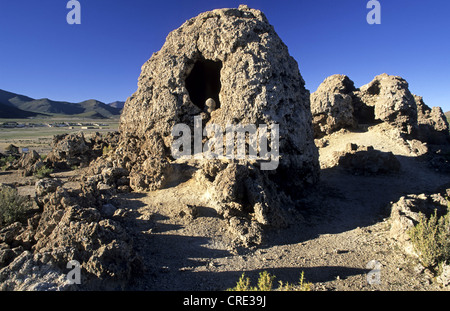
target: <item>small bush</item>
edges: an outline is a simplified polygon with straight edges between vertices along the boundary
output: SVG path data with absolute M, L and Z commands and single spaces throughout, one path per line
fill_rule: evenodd
M 16 189 L 8 187 L 0 187 L 0 226 L 5 226 L 17 221 L 22 221 L 24 218 L 26 213 L 29 208 L 29 202 L 27 198 L 19 195 Z
M 242 274 L 240 278 L 235 287 L 227 290 L 228 291 L 273 291 L 273 283 L 275 276 L 271 275 L 266 271 L 259 273 L 258 286 L 254 287 L 250 286 L 250 279 L 245 277 L 245 273 Z M 304 278 L 304 272 L 302 271 L 299 284 L 298 285 L 287 283 L 285 284 L 280 280 L 279 285 L 278 291 L 311 291 L 311 283 L 306 282 Z
M 102 152 L 102 153 L 104 156 L 109 154 L 113 149 L 114 148 L 110 145 L 106 146 L 104 146 Z
M 272 290 L 273 282 L 274 278 L 275 280 L 275 276 L 270 275 L 267 271 L 265 271 L 261 273 L 260 272 L 260 276 L 258 280 L 258 285 L 257 290 L 262 291 L 270 291 Z
M 277 290 L 284 291 L 311 291 L 311 286 L 312 284 L 308 282 L 304 279 L 304 272 L 302 271 L 298 285 L 287 283 L 285 284 L 281 281 L 279 281 L 279 289 Z
M 235 287 L 233 288 L 227 289 L 227 291 L 249 291 L 254 290 L 250 285 L 250 280 L 247 276 L 247 278 L 245 278 L 245 273 L 242 273 L 242 274 Z
M 429 219 L 422 213 L 419 214 L 419 221 L 417 225 L 409 230 L 408 232 L 415 250 L 419 254 L 419 259 L 423 266 L 435 270 L 446 261 L 450 260 L 450 214 L 448 211 L 446 215 L 439 217 L 438 218 L 436 209 L 435 212 Z
M 9 163 L 14 161 L 15 159 L 15 157 L 11 155 L 10 155 L 6 157 L 1 157 L 0 160 L 0 166 L 1 170 L 3 170 L 4 171 L 8 164 Z
M 43 166 L 37 170 L 33 175 L 40 179 L 47 177 L 49 177 L 50 174 L 53 173 L 53 169 L 49 168 L 45 167 L 47 166 Z

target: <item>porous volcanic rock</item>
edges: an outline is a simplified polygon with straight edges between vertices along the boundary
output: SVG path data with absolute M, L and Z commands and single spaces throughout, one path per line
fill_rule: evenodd
M 112 149 L 117 145 L 119 134 L 118 132 L 110 132 L 105 134 L 95 133 L 90 138 L 86 138 L 82 131 L 77 133 L 57 135 L 53 136 L 52 148 L 45 161 L 48 166 L 65 169 L 75 166 L 85 167 L 89 165 L 91 161 L 101 156 L 104 152 L 105 147 Z
M 400 247 L 408 254 L 415 256 L 418 256 L 417 251 L 413 246 L 408 231 L 419 223 L 420 218 L 420 214 L 423 214 L 428 220 L 435 212 L 439 218 L 448 212 L 447 204 L 448 204 L 447 198 L 450 193 L 450 188 L 448 188 L 439 192 L 431 194 L 411 194 L 401 197 L 398 201 L 391 204 L 390 224 L 391 224 L 389 233 L 391 237 L 398 242 Z
M 353 174 L 360 175 L 373 175 L 399 173 L 401 166 L 401 164 L 392 152 L 383 152 L 375 149 L 371 146 L 358 146 L 357 144 L 349 143 L 346 147 L 345 151 L 334 153 L 334 163 L 345 170 Z
M 343 129 L 355 130 L 359 127 L 372 126 L 381 123 L 389 131 L 388 136 L 397 139 L 408 140 L 410 144 L 417 145 L 424 143 L 435 145 L 446 145 L 450 140 L 448 123 L 445 116 L 440 107 L 429 108 L 424 102 L 422 97 L 412 94 L 406 79 L 384 73 L 375 77 L 371 82 L 358 88 L 354 88 L 354 82 L 344 75 L 333 75 L 325 79 L 315 92 L 311 94 L 311 107 L 315 138 L 320 138 Z M 427 148 L 424 144 L 420 149 Z M 412 147 L 413 154 L 416 148 Z
M 30 176 L 35 173 L 41 168 L 44 166 L 44 162 L 41 159 L 40 155 L 34 150 L 30 151 L 30 152 L 22 154 L 20 159 L 18 161 L 18 167 L 21 171 L 22 176 Z
M 417 108 L 418 117 L 419 133 L 419 139 L 423 141 L 428 142 L 432 144 L 438 144 L 440 145 L 448 143 L 450 140 L 449 129 L 449 125 L 447 119 L 445 115 L 440 107 L 433 107 L 431 108 L 425 104 L 421 96 L 414 95 L 415 100 Z
M 55 135 L 53 139 L 52 146 L 52 151 L 47 155 L 46 162 L 50 165 L 54 167 L 61 168 L 69 168 L 76 165 L 87 164 L 89 161 L 89 156 L 86 154 L 89 153 L 89 148 L 85 139 L 84 135 L 81 131 L 80 133 L 70 134 Z
M 354 115 L 354 108 L 351 93 L 356 90 L 353 82 L 346 75 L 332 75 L 324 80 L 315 92 L 311 94 L 311 111 L 313 116 L 313 120 L 315 137 L 319 137 L 325 134 L 329 134 L 335 131 L 344 128 L 356 126 L 356 121 Z
M 409 90 L 409 85 L 403 78 L 383 73 L 377 76 L 369 83 L 361 87 L 357 95 L 366 106 L 374 107 L 374 119 L 389 123 L 400 130 L 403 135 L 413 135 L 417 130 L 417 108 L 414 97 Z
M 174 140 L 171 131 L 177 123 L 187 124 L 194 134 L 194 116 L 201 116 L 203 128 L 208 124 L 220 125 L 225 133 L 225 125 L 266 125 L 279 124 L 279 146 L 280 161 L 276 170 L 262 171 L 260 160 L 223 160 L 221 165 L 214 166 L 214 176 L 208 175 L 212 180 L 227 168 L 227 176 L 245 176 L 254 180 L 259 185 L 241 187 L 232 183 L 241 183 L 238 177 L 231 181 L 230 188 L 247 189 L 242 195 L 250 198 L 242 198 L 241 202 L 253 202 L 258 197 L 270 196 L 265 190 L 282 185 L 282 189 L 296 193 L 317 181 L 319 172 L 318 153 L 313 140 L 309 93 L 300 74 L 297 62 L 289 55 L 288 50 L 262 12 L 243 5 L 236 9 L 220 9 L 203 13 L 187 21 L 180 27 L 169 34 L 163 47 L 143 65 L 136 92 L 127 100 L 121 117 L 119 130 L 121 134 L 119 145 L 115 152 L 115 156 L 122 159 L 123 167 L 129 171 L 130 186 L 134 190 L 153 190 L 161 188 L 178 178 L 191 167 L 198 169 L 210 165 L 206 159 L 194 160 L 174 160 L 171 155 L 171 147 Z M 271 224 L 271 217 L 262 212 L 259 218 L 266 224 Z M 247 193 L 251 187 L 260 194 Z
M 0 230 L 0 290 L 69 290 L 78 288 L 67 283 L 66 275 L 68 271 L 67 264 L 74 259 L 80 264 L 83 289 L 121 289 L 129 283 L 134 275 L 141 272 L 141 261 L 134 248 L 133 238 L 117 219 L 112 219 L 113 215 L 104 212 L 106 207 L 111 204 L 102 201 L 101 196 L 88 186 L 72 191 L 65 189 L 59 180 L 47 178 L 39 180 L 36 184 L 36 195 L 35 199 L 39 209 L 34 210 L 33 216 L 28 219 L 26 225 L 19 222 L 14 223 Z

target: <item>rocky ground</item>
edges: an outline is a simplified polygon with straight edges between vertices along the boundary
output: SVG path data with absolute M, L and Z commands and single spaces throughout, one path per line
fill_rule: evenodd
M 87 137 L 82 134 L 57 135 L 53 139 L 50 152 L 44 158 L 33 150 L 24 156 L 13 146 L 8 146 L 9 157 L 0 156 L 2 192 L 11 193 L 16 189 L 33 202 L 24 219 L 0 227 L 0 290 L 134 289 L 139 290 L 223 290 L 233 287 L 243 272 L 255 281 L 261 271 L 268 271 L 285 284 L 298 282 L 302 271 L 314 290 L 447 290 L 450 282 L 450 265 L 443 265 L 441 275 L 434 274 L 420 265 L 406 233 L 417 223 L 420 211 L 430 215 L 435 208 L 441 214 L 447 211 L 447 198 L 450 194 L 450 144 L 449 125 L 440 107 L 427 107 L 421 97 L 411 93 L 407 82 L 400 77 L 382 74 L 359 88 L 345 75 L 327 77 L 315 92 L 310 94 L 294 60 L 262 12 L 243 5 L 236 9 L 222 9 L 200 14 L 169 34 L 165 44 L 142 68 L 137 91 L 126 101 L 117 133 Z M 259 158 L 234 159 L 229 156 L 214 159 L 191 157 L 191 134 L 194 130 L 194 154 L 203 147 L 220 154 L 220 130 L 234 125 L 258 125 L 279 125 L 279 130 L 260 132 L 258 139 L 248 130 L 248 142 L 260 141 L 252 149 L 259 152 Z M 69 284 L 66 276 L 74 262 L 80 264 L 81 284 Z M 181 124 L 184 157 L 177 157 L 175 125 Z M 268 153 L 276 163 L 278 151 L 281 158 L 276 168 L 264 170 Z M 247 150 L 243 140 L 230 149 L 228 136 L 226 150 Z M 207 130 L 203 142 L 195 137 L 205 124 Z M 270 152 L 263 138 L 270 138 Z
M 307 279 L 313 283 L 313 290 L 438 290 L 443 289 L 428 273 L 419 273 L 418 263 L 402 251 L 402 246 L 390 237 L 390 204 L 404 194 L 430 192 L 450 183 L 450 176 L 435 171 L 419 159 L 404 157 L 400 147 L 394 153 L 403 166 L 400 172 L 385 176 L 372 176 L 354 175 L 337 167 L 321 170 L 321 183 L 304 202 L 300 202 L 303 208 L 302 212 L 293 214 L 296 220 L 289 228 L 268 231 L 261 246 L 250 248 L 235 247 L 235 237 L 227 228 L 225 220 L 218 216 L 209 206 L 206 191 L 192 180 L 168 189 L 158 190 L 150 194 L 132 195 L 123 203 L 137 212 L 126 221 L 133 221 L 142 251 L 152 267 L 146 276 L 136 284 L 136 288 L 188 290 L 220 290 L 231 287 L 244 271 L 256 281 L 258 273 L 266 270 L 277 276 L 277 280 L 296 283 L 303 270 Z M 379 148 L 390 149 L 384 137 L 374 129 L 367 132 L 357 133 L 344 132 L 331 138 L 328 147 L 321 150 L 321 159 L 327 159 L 329 153 L 345 140 L 371 142 Z M 368 273 L 374 268 L 367 266 L 372 259 L 381 263 L 381 284 L 369 284 L 367 280 Z
M 190 179 L 156 191 L 116 193 L 108 198 L 113 210 L 101 216 L 105 219 L 110 219 L 125 230 L 141 262 L 138 275 L 133 275 L 119 288 L 142 290 L 222 290 L 232 287 L 244 271 L 255 283 L 259 273 L 266 270 L 277 277 L 276 281 L 297 283 L 303 270 L 307 280 L 313 283 L 312 290 L 446 290 L 432 274 L 421 268 L 416 259 L 405 252 L 401 243 L 391 237 L 391 204 L 406 194 L 432 193 L 450 186 L 450 175 L 438 171 L 420 157 L 412 157 L 407 146 L 391 143 L 385 135 L 382 124 L 359 131 L 341 130 L 315 142 L 327 146 L 320 148 L 321 180 L 305 199 L 296 202 L 298 210 L 290 210 L 291 224 L 288 228 L 266 230 L 260 245 L 245 246 L 242 237 L 246 235 L 237 224 L 231 224 L 214 209 L 208 192 L 210 188 L 195 175 Z M 369 144 L 377 150 L 393 153 L 401 166 L 397 173 L 371 175 L 357 174 L 335 164 L 336 151 L 347 151 L 349 142 L 362 146 Z M 13 289 L 70 289 L 63 276 L 69 271 L 60 267 L 53 270 L 49 268 L 43 272 L 46 277 L 27 283 L 20 278 L 15 279 Z M 23 177 L 19 171 L 0 172 L 0 183 L 14 184 L 22 195 L 36 195 L 36 176 Z M 59 180 L 66 191 L 81 191 L 83 176 L 88 174 L 89 168 L 52 173 L 51 178 Z M 367 264 L 374 260 L 381 264 L 379 284 L 370 284 L 367 279 L 374 267 Z M 20 270 L 20 255 L 9 266 Z M 111 256 L 119 263 L 122 257 Z M 110 288 L 107 282 L 99 288 Z M 92 279 L 92 272 L 83 271 Z M 4 275 L 8 269 L 2 269 L 0 273 Z M 37 276 L 28 270 L 23 270 L 33 276 Z M 77 289 L 84 289 L 82 282 Z M 9 282 L 3 279 L 3 286 Z M 105 204 L 99 210 L 104 211 Z

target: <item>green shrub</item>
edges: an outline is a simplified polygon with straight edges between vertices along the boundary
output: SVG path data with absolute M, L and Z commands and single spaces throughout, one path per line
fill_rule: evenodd
M 275 278 L 275 276 L 271 275 L 266 271 L 259 273 L 258 286 L 254 287 L 250 286 L 250 279 L 245 277 L 245 273 L 242 274 L 239 280 L 234 288 L 227 289 L 227 291 L 273 291 L 273 281 Z M 285 284 L 280 280 L 279 285 L 278 291 L 311 291 L 311 283 L 306 282 L 304 278 L 304 272 L 302 271 L 299 284 L 297 285 L 292 284 L 288 283 Z
M 6 169 L 8 163 L 13 162 L 15 159 L 15 157 L 11 155 L 10 155 L 6 157 L 1 157 L 0 160 L 0 166 L 1 170 L 5 170 L 5 167 Z
M 250 280 L 247 276 L 247 278 L 245 278 L 245 273 L 242 273 L 242 274 L 235 287 L 233 288 L 227 289 L 227 291 L 248 291 L 255 290 L 251 287 L 250 286 Z
M 439 268 L 444 262 L 450 260 L 450 214 L 448 210 L 446 215 L 439 217 L 438 218 L 436 209 L 435 212 L 429 219 L 422 213 L 419 214 L 419 220 L 418 224 L 409 230 L 408 234 L 423 266 L 435 270 Z
M 113 149 L 114 148 L 110 145 L 106 146 L 104 146 L 102 152 L 102 153 L 104 156 L 109 154 Z
M 47 177 L 49 177 L 50 174 L 53 173 L 53 169 L 49 168 L 45 167 L 47 166 L 43 166 L 37 170 L 33 175 L 40 179 Z
M 304 272 L 302 271 L 298 285 L 287 283 L 285 284 L 281 281 L 279 281 L 279 289 L 277 290 L 284 291 L 311 291 L 311 283 L 307 282 L 306 281 L 304 277 Z
M 22 221 L 24 218 L 26 213 L 29 208 L 29 202 L 27 198 L 19 195 L 16 189 L 8 187 L 0 187 L 0 226 L 5 226 L 17 221 Z
M 275 280 L 275 276 L 270 275 L 267 271 L 263 271 L 265 272 L 260 273 L 258 281 L 258 285 L 257 290 L 262 291 L 270 291 L 272 290 L 273 282 L 274 278 Z

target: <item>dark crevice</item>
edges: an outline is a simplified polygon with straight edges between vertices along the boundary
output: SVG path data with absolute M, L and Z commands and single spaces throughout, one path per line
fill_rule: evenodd
M 191 101 L 203 111 L 205 108 L 205 103 L 208 98 L 212 98 L 216 103 L 216 109 L 220 107 L 219 94 L 221 89 L 220 74 L 222 66 L 222 61 L 217 61 L 207 60 L 202 58 L 202 59 L 196 61 L 192 70 L 186 79 L 186 85 Z

